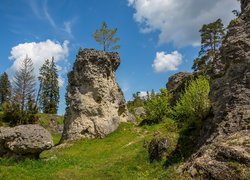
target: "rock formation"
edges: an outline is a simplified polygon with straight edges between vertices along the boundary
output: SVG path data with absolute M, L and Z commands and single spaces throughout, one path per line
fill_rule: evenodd
M 144 107 L 136 107 L 134 111 L 135 111 L 135 115 L 139 117 L 145 117 L 146 116 L 146 112 Z
M 242 12 L 238 18 L 232 21 L 229 27 L 227 35 L 220 50 L 220 55 L 213 63 L 213 72 L 211 75 L 211 91 L 210 96 L 212 104 L 212 109 L 213 117 L 205 120 L 204 126 L 200 136 L 199 149 L 190 159 L 186 164 L 184 169 L 191 174 L 193 178 L 197 178 L 200 176 L 204 179 L 248 179 L 250 176 L 250 0 L 241 0 L 242 4 Z
M 169 146 L 169 144 L 167 138 L 161 137 L 163 138 L 153 138 L 150 142 L 148 146 L 148 150 L 149 158 L 150 162 L 153 162 L 154 160 L 158 161 L 163 159 L 166 156 L 167 150 Z
M 186 72 L 180 72 L 175 74 L 170 77 L 169 76 L 168 83 L 166 85 L 167 90 L 171 93 L 173 94 L 173 105 L 179 99 L 182 93 L 185 89 L 186 85 L 188 82 L 192 77 L 192 73 Z
M 53 142 L 50 134 L 47 130 L 40 126 L 36 125 L 21 125 L 12 128 L 6 127 L 1 127 L 0 130 L 0 157 L 6 157 L 23 158 L 27 157 L 32 158 L 38 158 L 40 153 L 45 150 L 47 150 L 53 147 Z
M 73 69 L 68 75 L 68 87 L 67 98 L 68 106 L 66 111 L 62 141 L 67 140 L 73 140 L 83 138 L 103 137 L 117 129 L 120 123 L 128 121 L 128 113 L 122 90 L 116 82 L 115 73 L 120 63 L 119 53 L 100 51 L 93 49 L 80 49 L 73 67 Z

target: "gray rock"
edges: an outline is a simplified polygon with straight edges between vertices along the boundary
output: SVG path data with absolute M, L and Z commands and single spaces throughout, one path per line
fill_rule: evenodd
M 139 116 L 140 117 L 144 117 L 146 115 L 146 111 L 145 111 L 144 107 L 139 107 L 135 108 L 135 115 Z
M 0 157 L 6 156 L 7 157 L 27 157 L 38 158 L 40 153 L 45 150 L 47 150 L 53 147 L 53 142 L 50 134 L 47 130 L 42 127 L 38 125 L 22 125 L 11 128 L 7 127 L 1 127 L 0 130 Z
M 171 103 L 175 104 L 176 101 L 178 101 L 181 95 L 184 91 L 186 86 L 189 81 L 193 76 L 193 74 L 188 72 L 180 72 L 175 74 L 170 77 L 169 77 L 168 81 L 166 85 L 167 90 L 171 93 L 173 94 L 173 102 Z
M 131 113 L 128 113 L 128 122 L 131 122 L 135 124 L 137 123 L 135 116 Z
M 153 162 L 154 160 L 158 161 L 161 160 L 165 157 L 167 151 L 168 145 L 168 140 L 165 138 L 156 138 L 152 139 L 148 146 L 148 151 L 150 162 Z
M 103 137 L 117 129 L 120 123 L 128 121 L 128 112 L 122 91 L 116 81 L 115 72 L 119 66 L 120 62 L 119 53 L 100 51 L 93 49 L 80 49 L 73 67 L 73 69 L 68 75 L 68 85 L 67 98 L 68 106 L 66 110 L 63 135 L 61 142 L 65 140 L 74 140 L 82 138 L 88 138 Z
M 212 114 L 214 115 L 203 121 L 205 122 L 198 141 L 198 149 L 192 156 L 186 164 L 184 171 L 187 170 L 192 176 L 194 167 L 198 172 L 196 176 L 200 176 L 204 179 L 249 179 L 250 165 L 250 150 L 249 146 L 250 142 L 250 0 L 241 0 L 243 10 L 239 17 L 230 23 L 226 37 L 220 50 L 220 55 L 213 63 L 213 71 L 211 74 L 211 90 L 210 97 L 212 104 Z

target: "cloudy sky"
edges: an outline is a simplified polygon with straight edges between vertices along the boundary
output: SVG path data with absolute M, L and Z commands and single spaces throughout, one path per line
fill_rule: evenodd
M 121 39 L 120 44 L 122 48 L 118 50 L 122 60 L 121 66 L 117 71 L 117 79 L 125 94 L 127 100 L 131 98 L 132 93 L 139 91 L 141 92 L 150 91 L 153 89 L 157 90 L 165 85 L 169 76 L 180 71 L 191 71 L 192 61 L 198 55 L 200 39 L 199 30 L 202 25 L 216 20 L 220 17 L 226 25 L 234 18 L 232 10 L 239 9 L 239 3 L 235 0 L 142 0 L 31 0 L 1 0 L 0 5 L 0 18 L 1 22 L 0 35 L 1 39 L 0 48 L 0 73 L 7 72 L 11 77 L 19 66 L 23 58 L 27 55 L 33 60 L 36 75 L 38 75 L 38 70 L 45 60 L 54 56 L 59 70 L 60 77 L 59 77 L 61 97 L 59 113 L 63 115 L 65 107 L 64 94 L 67 83 L 66 74 L 70 71 L 75 60 L 75 55 L 80 47 L 102 49 L 93 39 L 91 35 L 100 25 L 102 21 L 106 21 L 109 27 L 118 27 L 118 35 Z

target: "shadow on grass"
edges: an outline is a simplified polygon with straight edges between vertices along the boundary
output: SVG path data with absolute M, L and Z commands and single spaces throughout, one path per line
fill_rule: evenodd
M 148 126 L 152 125 L 157 124 L 160 122 L 158 121 L 149 119 L 146 119 L 142 120 L 139 124 L 139 126 L 143 126 L 150 125 Z
M 199 123 L 195 122 L 191 122 L 191 123 L 185 125 L 181 125 L 183 126 L 180 131 L 179 136 L 178 142 L 177 143 L 176 148 L 171 154 L 167 156 L 167 159 L 165 163 L 164 162 L 164 167 L 167 168 L 170 166 L 177 164 L 178 164 L 184 161 L 192 155 L 196 148 L 196 141 L 199 136 L 200 128 L 201 127 Z

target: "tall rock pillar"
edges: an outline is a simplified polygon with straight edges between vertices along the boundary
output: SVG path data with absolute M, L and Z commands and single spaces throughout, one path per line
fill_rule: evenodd
M 128 113 L 123 93 L 116 81 L 115 72 L 120 64 L 119 53 L 100 51 L 93 49 L 80 49 L 73 67 L 73 69 L 68 75 L 68 83 L 66 99 L 67 99 L 67 106 L 64 123 L 64 129 L 62 139 L 62 141 L 67 140 L 73 140 L 83 138 L 88 138 L 103 137 L 117 129 L 121 121 L 122 122 L 126 122 L 128 118 Z

